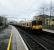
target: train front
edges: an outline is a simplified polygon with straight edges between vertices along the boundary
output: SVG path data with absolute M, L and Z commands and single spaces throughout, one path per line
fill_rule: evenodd
M 36 17 L 35 20 L 32 21 L 32 30 L 42 30 L 42 19 L 40 17 Z
M 42 21 L 38 21 L 34 20 L 33 22 L 32 20 L 32 29 L 35 30 L 42 30 Z

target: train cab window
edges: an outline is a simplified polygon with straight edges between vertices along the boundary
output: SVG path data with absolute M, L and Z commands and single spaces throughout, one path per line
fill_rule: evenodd
M 37 21 L 39 22 L 37 23 L 42 25 L 42 21 Z
M 36 25 L 36 21 L 32 21 L 32 25 Z
M 35 24 L 39 25 L 42 25 L 42 21 L 32 21 L 32 25 L 37 25 Z

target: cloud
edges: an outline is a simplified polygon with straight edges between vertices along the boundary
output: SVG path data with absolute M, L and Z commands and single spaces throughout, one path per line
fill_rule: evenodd
M 28 18 L 30 18 L 27 16 L 29 16 L 33 13 L 37 13 L 37 9 L 38 11 L 39 7 L 42 7 L 40 6 L 46 4 L 47 5 L 48 3 L 49 5 L 51 0 L 0 0 L 0 15 L 7 15 L 11 17 L 12 15 L 12 17 L 16 16 L 17 19 L 17 17 L 20 18 L 25 18 L 23 17 Z M 52 1 L 54 2 L 53 0 Z

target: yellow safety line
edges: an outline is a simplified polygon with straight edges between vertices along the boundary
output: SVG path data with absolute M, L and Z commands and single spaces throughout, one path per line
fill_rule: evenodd
M 10 32 L 10 38 L 8 42 L 8 45 L 7 50 L 10 50 L 11 40 L 12 36 L 12 32 Z

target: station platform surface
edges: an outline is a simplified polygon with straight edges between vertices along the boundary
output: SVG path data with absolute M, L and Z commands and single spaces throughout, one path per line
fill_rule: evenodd
M 10 34 L 11 30 L 10 32 L 11 28 L 9 26 L 8 27 L 1 29 L 0 30 L 0 50 L 7 50 L 10 37 Z
M 1 29 L 0 30 L 0 50 L 29 50 L 26 45 L 20 34 L 16 28 L 14 26 L 10 25 L 8 27 Z
M 26 45 L 20 34 L 17 29 L 13 26 L 10 25 L 10 27 L 12 27 L 11 31 L 12 33 L 12 39 L 11 46 L 11 50 L 29 50 Z
M 54 33 L 54 30 L 48 29 L 42 29 L 42 30 L 47 32 Z

